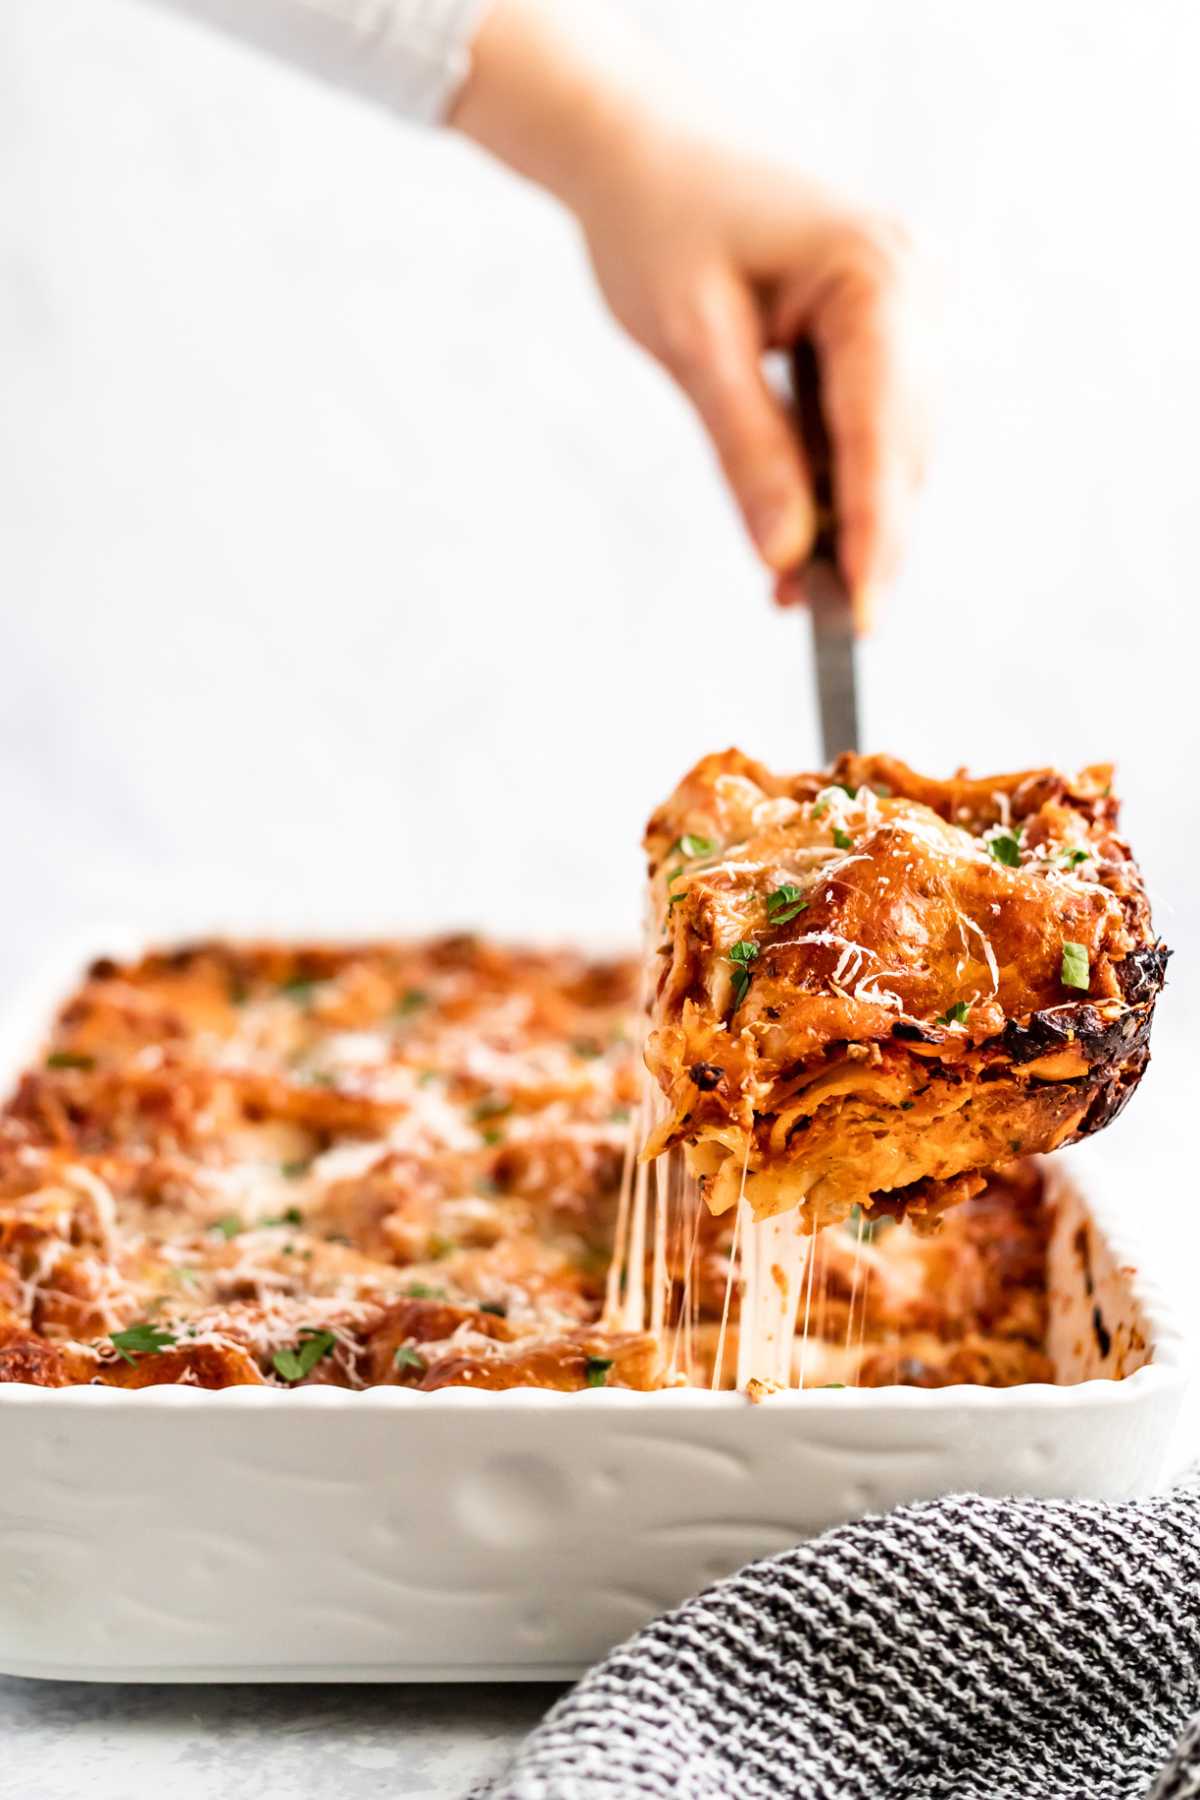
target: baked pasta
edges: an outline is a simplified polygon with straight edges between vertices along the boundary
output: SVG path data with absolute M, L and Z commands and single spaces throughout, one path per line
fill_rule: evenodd
M 731 1272 L 731 1220 L 697 1212 L 696 1231 L 671 1237 L 662 1331 L 619 1330 L 604 1298 L 639 1079 L 635 962 L 507 949 L 462 936 L 409 945 L 279 947 L 200 944 L 126 963 L 99 961 L 61 1012 L 45 1050 L 0 1112 L 0 1379 L 49 1385 L 369 1385 L 650 1389 L 685 1380 L 734 1385 L 740 1300 Z M 1044 1351 L 1044 1227 L 1036 1174 L 1012 1168 L 928 1242 L 860 1218 L 821 1237 L 795 1357 L 809 1383 L 1008 1382 L 1050 1378 Z
M 649 822 L 651 1028 L 646 1056 L 664 1105 L 645 1152 L 651 1158 L 680 1145 L 712 1211 L 723 1214 L 743 1196 L 758 1219 L 797 1207 L 806 1231 L 845 1217 L 852 1207 L 926 1221 L 983 1186 L 987 1171 L 1017 1154 L 1048 1151 L 1101 1128 L 1123 1108 L 1146 1067 L 1151 1020 L 1168 953 L 1155 937 L 1141 876 L 1119 831 L 1110 767 L 1091 767 L 1072 777 L 1048 769 L 977 779 L 928 780 L 893 758 L 845 755 L 829 774 L 777 775 L 733 749 L 701 760 Z

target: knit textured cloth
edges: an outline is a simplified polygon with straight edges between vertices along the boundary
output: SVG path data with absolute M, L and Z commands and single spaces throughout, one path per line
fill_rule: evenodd
M 1194 1476 L 1163 1497 L 1118 1504 L 954 1496 L 833 1529 L 816 1540 L 750 1565 L 659 1619 L 614 1651 L 553 1708 L 492 1791 L 492 1800 L 966 1800 L 1200 1800 L 1200 1614 L 1200 1484 Z

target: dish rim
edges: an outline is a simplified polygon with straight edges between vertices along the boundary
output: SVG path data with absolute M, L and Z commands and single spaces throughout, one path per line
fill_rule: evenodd
M 965 1383 L 927 1389 L 911 1386 L 786 1389 L 753 1403 L 743 1392 L 679 1386 L 647 1391 L 600 1387 L 571 1393 L 529 1386 L 494 1391 L 451 1386 L 428 1393 L 404 1386 L 378 1385 L 357 1390 L 323 1385 L 286 1389 L 246 1384 L 213 1389 L 166 1383 L 133 1390 L 85 1383 L 52 1388 L 24 1382 L 0 1382 L 0 1408 L 22 1405 L 128 1407 L 144 1411 L 183 1406 L 231 1409 L 286 1407 L 293 1411 L 485 1407 L 489 1410 L 555 1410 L 582 1405 L 621 1411 L 655 1409 L 726 1413 L 749 1408 L 764 1414 L 806 1408 L 868 1412 L 978 1410 L 1030 1405 L 1042 1410 L 1086 1405 L 1109 1410 L 1182 1387 L 1190 1361 L 1188 1340 L 1162 1284 L 1145 1274 L 1133 1230 L 1118 1221 L 1114 1198 L 1098 1162 L 1094 1145 L 1074 1149 L 1063 1168 L 1060 1153 L 1038 1160 L 1052 1185 L 1074 1186 L 1108 1251 L 1124 1271 L 1131 1297 L 1146 1325 L 1151 1359 L 1126 1377 L 1095 1377 L 1074 1384 L 1024 1383 L 1004 1388 Z M 101 954 L 129 957 L 144 953 L 156 938 L 127 928 L 105 932 L 105 950 L 96 949 L 99 932 L 72 933 L 38 963 L 0 1012 L 0 1091 L 4 1096 L 83 970 Z M 207 935 L 228 937 L 267 935 L 224 927 Z M 174 932 L 156 941 L 171 942 Z

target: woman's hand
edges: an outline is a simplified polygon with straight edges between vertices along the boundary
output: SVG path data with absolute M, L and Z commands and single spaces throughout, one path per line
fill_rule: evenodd
M 925 452 L 921 321 L 907 245 L 897 227 L 845 206 L 788 168 L 747 157 L 677 117 L 657 81 L 630 73 L 639 65 L 628 39 L 614 41 L 612 20 L 578 10 L 531 0 L 499 0 L 478 34 L 474 67 L 452 121 L 563 199 L 581 223 L 602 291 L 621 325 L 673 374 L 700 414 L 760 555 L 777 577 L 776 596 L 784 603 L 803 598 L 802 566 L 812 547 L 816 513 L 798 439 L 787 405 L 765 378 L 763 354 L 808 337 L 817 351 L 825 416 L 831 439 L 840 556 L 861 630 L 869 627 L 876 594 L 897 572 L 910 504 L 922 478 Z

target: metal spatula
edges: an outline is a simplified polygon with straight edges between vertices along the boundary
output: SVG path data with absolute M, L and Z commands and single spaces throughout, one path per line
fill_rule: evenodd
M 838 565 L 830 443 L 821 407 L 819 368 L 813 345 L 804 339 L 793 350 L 792 369 L 795 410 L 813 482 L 818 514 L 818 531 L 811 558 L 803 571 L 812 623 L 813 644 L 823 755 L 828 764 L 844 751 L 858 751 L 859 745 L 855 632 L 850 597 Z

